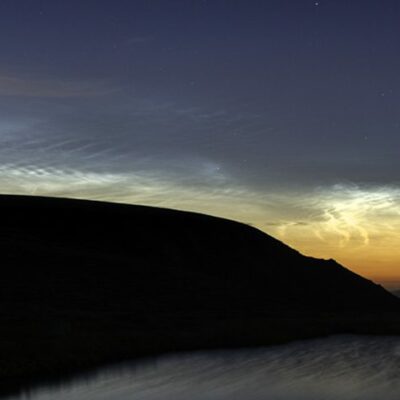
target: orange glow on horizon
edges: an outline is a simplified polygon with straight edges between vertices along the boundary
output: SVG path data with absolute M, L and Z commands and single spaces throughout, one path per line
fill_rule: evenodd
M 241 185 L 219 172 L 212 184 L 184 184 L 171 178 L 162 171 L 155 171 L 151 174 L 98 174 L 75 171 L 32 171 L 28 175 L 25 170 L 3 168 L 0 172 L 0 183 L 3 193 L 38 195 L 90 199 L 132 204 L 140 204 L 198 212 L 236 220 L 253 226 L 275 237 L 306 255 L 321 258 L 333 258 L 346 267 L 363 276 L 387 287 L 400 287 L 400 189 L 388 186 L 370 187 L 361 187 L 354 185 L 339 185 L 297 190 L 293 188 L 264 190 L 254 189 Z

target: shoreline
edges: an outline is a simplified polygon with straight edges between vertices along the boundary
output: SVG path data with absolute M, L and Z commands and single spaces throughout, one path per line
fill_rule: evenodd
M 373 324 L 371 320 L 362 324 L 344 329 L 329 330 L 326 324 L 321 324 L 318 328 L 315 324 L 312 330 L 292 326 L 291 331 L 281 332 L 271 332 L 266 325 L 257 331 L 238 332 L 242 335 L 231 335 L 232 331 L 221 330 L 213 332 L 213 338 L 209 337 L 205 341 L 203 336 L 191 335 L 192 343 L 188 342 L 188 337 L 176 336 L 174 342 L 172 336 L 167 337 L 164 342 L 158 337 L 153 336 L 148 332 L 148 338 L 152 338 L 158 342 L 158 347 L 148 341 L 146 348 L 141 342 L 139 349 L 138 343 L 123 348 L 116 345 L 114 354 L 98 354 L 98 360 L 81 357 L 78 363 L 66 365 L 61 369 L 51 368 L 51 372 L 40 368 L 33 374 L 6 378 L 0 374 L 0 398 L 5 399 L 12 397 L 17 397 L 34 391 L 44 386 L 56 387 L 70 382 L 81 377 L 89 377 L 106 368 L 111 368 L 119 364 L 129 362 L 138 362 L 147 358 L 156 358 L 164 355 L 199 351 L 216 350 L 237 350 L 282 345 L 297 341 L 321 339 L 331 336 L 342 335 L 373 336 L 383 336 L 400 337 L 400 317 L 396 323 L 392 320 L 394 326 L 375 328 L 370 325 L 366 327 L 365 323 Z M 315 319 L 303 322 L 315 322 Z M 126 351 L 123 355 L 121 350 Z M 126 338 L 123 343 L 127 343 Z
M 305 256 L 278 240 L 254 228 L 237 222 L 200 214 L 157 208 L 77 200 L 15 196 L 0 196 L 2 265 L 0 284 L 0 391 L 2 395 L 37 385 L 42 381 L 58 380 L 112 363 L 165 353 L 203 349 L 257 347 L 336 334 L 400 335 L 400 300 L 379 286 L 347 269 L 331 259 L 323 260 Z

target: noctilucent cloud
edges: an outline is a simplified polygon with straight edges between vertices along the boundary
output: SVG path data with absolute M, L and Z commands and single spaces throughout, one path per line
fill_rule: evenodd
M 254 225 L 309 255 L 336 259 L 352 269 L 389 287 L 400 283 L 400 3 L 396 0 L 272 0 L 268 1 L 180 0 L 161 1 L 121 0 L 1 0 L 0 8 L 0 191 L 6 193 L 64 196 L 144 204 L 203 212 L 235 219 Z

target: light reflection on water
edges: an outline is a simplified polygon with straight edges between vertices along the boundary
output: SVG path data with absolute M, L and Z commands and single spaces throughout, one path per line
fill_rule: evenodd
M 171 356 L 165 356 L 135 364 L 128 364 L 103 370 L 90 378 L 80 379 L 58 388 L 52 387 L 9 399 L 18 400 L 26 399 L 35 400 L 171 400 L 283 400 L 400 400 L 400 337 L 373 337 L 337 336 L 330 338 L 298 342 L 287 345 L 250 350 L 197 352 Z

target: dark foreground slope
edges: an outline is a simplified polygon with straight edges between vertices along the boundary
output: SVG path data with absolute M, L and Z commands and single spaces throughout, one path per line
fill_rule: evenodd
M 0 298 L 0 388 L 19 387 L 39 378 L 76 371 L 103 363 L 159 352 L 200 348 L 259 345 L 338 332 L 399 334 L 400 330 L 398 315 L 400 300 L 373 283 L 349 271 L 332 260 L 325 261 L 306 257 L 271 237 L 249 226 L 226 220 L 197 214 L 154 208 L 72 200 L 11 196 L 0 196 L 0 239 L 1 261 Z

